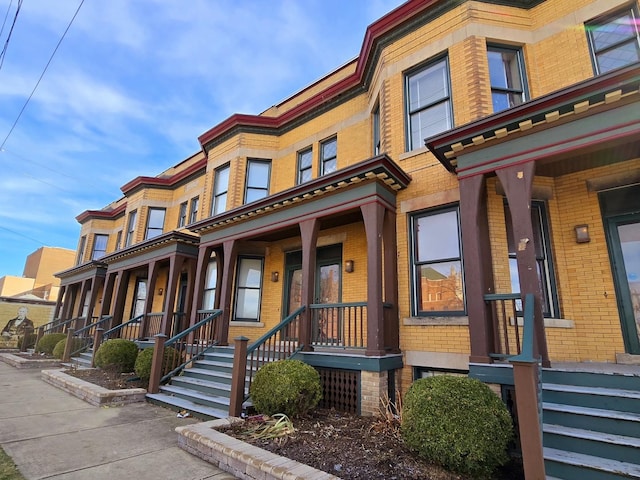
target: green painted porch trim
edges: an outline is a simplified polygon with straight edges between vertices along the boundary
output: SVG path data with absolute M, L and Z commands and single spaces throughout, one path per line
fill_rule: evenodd
M 65 286 L 74 283 L 78 283 L 88 279 L 106 276 L 107 266 L 100 261 L 91 261 L 72 268 L 55 274 L 56 277 L 62 279 L 61 286 Z
M 173 255 L 177 254 L 197 259 L 198 255 L 198 239 L 192 236 L 187 240 L 189 243 L 182 239 L 173 235 L 177 232 L 171 232 L 170 235 L 158 237 L 135 245 L 125 250 L 121 250 L 101 259 L 105 263 L 109 265 L 109 271 L 134 268 L 140 266 L 146 266 L 153 260 L 167 260 Z
M 484 383 L 506 385 L 514 385 L 513 368 L 511 365 L 505 364 L 485 364 L 469 363 L 469 377 L 477 379 Z
M 402 354 L 397 354 L 378 357 L 370 357 L 364 356 L 364 350 L 362 355 L 352 354 L 342 354 L 318 352 L 299 352 L 291 357 L 302 361 L 314 367 L 319 367 L 349 370 L 380 372 L 391 370 L 399 369 L 403 367 Z

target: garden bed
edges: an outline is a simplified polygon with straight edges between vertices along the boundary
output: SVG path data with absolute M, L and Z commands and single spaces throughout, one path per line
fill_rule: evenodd
M 20 352 L 16 350 L 16 351 L 10 353 L 8 352 L 0 353 L 0 360 L 18 369 L 27 368 L 38 368 L 42 369 L 53 368 L 58 368 L 60 365 L 60 360 L 51 356 L 45 355 L 33 354 L 24 352 Z

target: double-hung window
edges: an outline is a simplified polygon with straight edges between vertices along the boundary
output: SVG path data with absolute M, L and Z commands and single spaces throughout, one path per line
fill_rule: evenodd
M 408 151 L 423 147 L 425 139 L 451 128 L 453 124 L 452 117 L 449 81 L 449 70 L 447 58 L 445 57 L 429 64 L 425 67 L 411 72 L 406 76 L 406 100 L 408 135 Z
M 492 97 L 493 107 L 494 113 L 516 106 L 522 103 L 526 100 L 524 67 L 522 59 L 522 52 L 518 49 L 495 46 L 488 46 L 487 51 Z
M 378 156 L 381 152 L 380 123 L 380 107 L 378 103 L 372 113 L 372 120 L 373 154 Z
M 190 202 L 189 217 L 189 224 L 195 223 L 197 219 L 198 212 L 199 206 L 199 196 L 195 196 L 197 197 L 192 198 Z
M 82 236 L 80 239 L 79 247 L 78 249 L 76 261 L 76 265 L 77 265 L 81 264 L 84 258 L 84 254 L 86 245 L 86 236 Z
M 413 279 L 412 284 L 412 294 L 414 306 L 414 314 L 421 316 L 444 315 L 464 315 L 465 309 L 462 263 L 458 207 L 448 208 L 414 215 L 411 219 Z
M 125 243 L 125 248 L 133 244 L 135 231 L 137 218 L 137 210 L 135 210 L 131 212 L 130 211 L 128 219 Z
M 158 236 L 162 234 L 164 229 L 165 209 L 163 208 L 149 208 L 148 211 L 147 226 L 145 234 L 145 240 L 153 238 Z
M 638 22 L 638 10 L 631 5 L 625 9 L 589 22 L 585 24 L 591 51 L 595 73 L 600 74 L 640 61 L 640 38 Z
M 249 159 L 247 163 L 247 169 L 245 195 L 245 203 L 250 203 L 268 196 L 271 164 L 272 163 L 268 160 Z
M 227 198 L 229 179 L 230 165 L 228 164 L 215 170 L 214 186 L 212 208 L 211 216 L 223 213 L 227 209 Z
M 92 255 L 92 260 L 96 260 L 102 257 L 106 254 L 108 238 L 108 235 L 104 234 L 95 234 L 94 239 Z
M 325 141 L 320 144 L 320 170 L 321 168 L 320 175 L 321 176 L 337 171 L 337 137 L 334 137 Z
M 207 310 L 212 310 L 215 306 L 215 300 L 217 280 L 217 261 L 215 257 L 212 257 L 208 263 L 207 267 L 204 290 L 203 294 L 202 309 Z
M 263 259 L 255 257 L 239 257 L 237 270 L 236 301 L 234 312 L 234 320 L 239 321 L 258 321 L 259 319 L 263 270 Z
M 298 167 L 297 184 L 301 184 L 311 180 L 312 178 L 312 148 L 308 148 L 298 153 Z
M 178 224 L 178 228 L 183 227 L 186 225 L 187 213 L 187 206 L 188 202 L 183 202 L 182 204 L 181 202 L 179 209 Z

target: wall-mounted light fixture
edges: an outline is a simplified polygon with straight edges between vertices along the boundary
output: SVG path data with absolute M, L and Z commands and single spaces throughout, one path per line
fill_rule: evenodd
M 348 273 L 353 273 L 354 271 L 354 261 L 352 260 L 346 260 L 345 263 L 345 271 Z
M 271 274 L 271 281 L 274 282 L 278 282 L 279 280 L 279 272 L 277 271 L 273 271 Z
M 161 296 L 162 296 L 164 292 L 163 288 L 159 288 L 158 291 L 158 295 Z
M 590 238 L 589 229 L 587 224 L 583 224 L 581 225 L 576 225 L 575 227 L 576 243 L 586 243 L 590 242 Z

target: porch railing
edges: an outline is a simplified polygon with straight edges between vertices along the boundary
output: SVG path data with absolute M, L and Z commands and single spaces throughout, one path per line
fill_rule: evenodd
M 67 343 L 70 349 L 74 347 L 74 343 L 80 343 L 81 346 L 69 351 L 68 358 L 65 354 L 65 361 L 68 361 L 70 357 L 76 356 L 83 351 L 93 348 L 95 336 L 97 329 L 104 329 L 105 327 L 109 327 L 113 317 L 109 315 L 110 316 L 105 316 L 85 326 L 67 336 Z M 75 342 L 70 338 L 76 338 L 80 341 Z M 67 332 L 71 333 L 72 329 Z
M 303 305 L 247 348 L 247 338 L 241 337 L 238 341 L 242 347 L 235 346 L 234 359 L 229 415 L 234 416 L 239 416 L 242 409 L 242 404 L 247 398 L 254 374 L 265 364 L 270 362 L 289 358 L 302 349 L 303 345 L 298 342 L 302 319 L 302 315 L 305 309 Z
M 215 338 L 216 324 L 223 310 L 208 310 L 206 311 L 198 311 L 197 315 L 200 319 L 197 323 L 173 337 L 167 340 L 164 335 L 157 335 L 156 340 L 149 383 L 149 392 L 156 393 L 161 383 L 176 375 L 191 363 L 199 358 L 206 352 L 218 344 Z M 166 353 L 168 347 L 173 348 Z
M 522 318 L 522 303 L 520 293 L 510 293 L 508 294 L 490 294 L 484 295 L 484 300 L 491 305 L 495 352 L 490 352 L 489 356 L 494 359 L 503 360 L 515 355 L 519 355 L 522 351 L 521 339 L 523 327 L 518 317 Z
M 43 326 L 43 334 L 56 333 L 64 333 L 69 326 L 78 319 L 73 318 L 62 321 L 59 319 L 55 319 L 51 322 L 48 323 Z
M 139 339 L 140 331 L 140 324 L 144 315 L 140 315 L 131 319 L 104 332 L 102 336 L 102 342 L 112 338 L 120 338 L 134 341 Z
M 367 302 L 354 302 L 352 303 L 326 304 L 310 304 L 311 316 L 311 341 L 314 346 L 362 349 L 366 347 Z
M 164 312 L 153 312 L 145 315 L 145 330 L 142 336 L 145 337 L 153 337 L 161 332 L 162 319 L 164 315 Z

